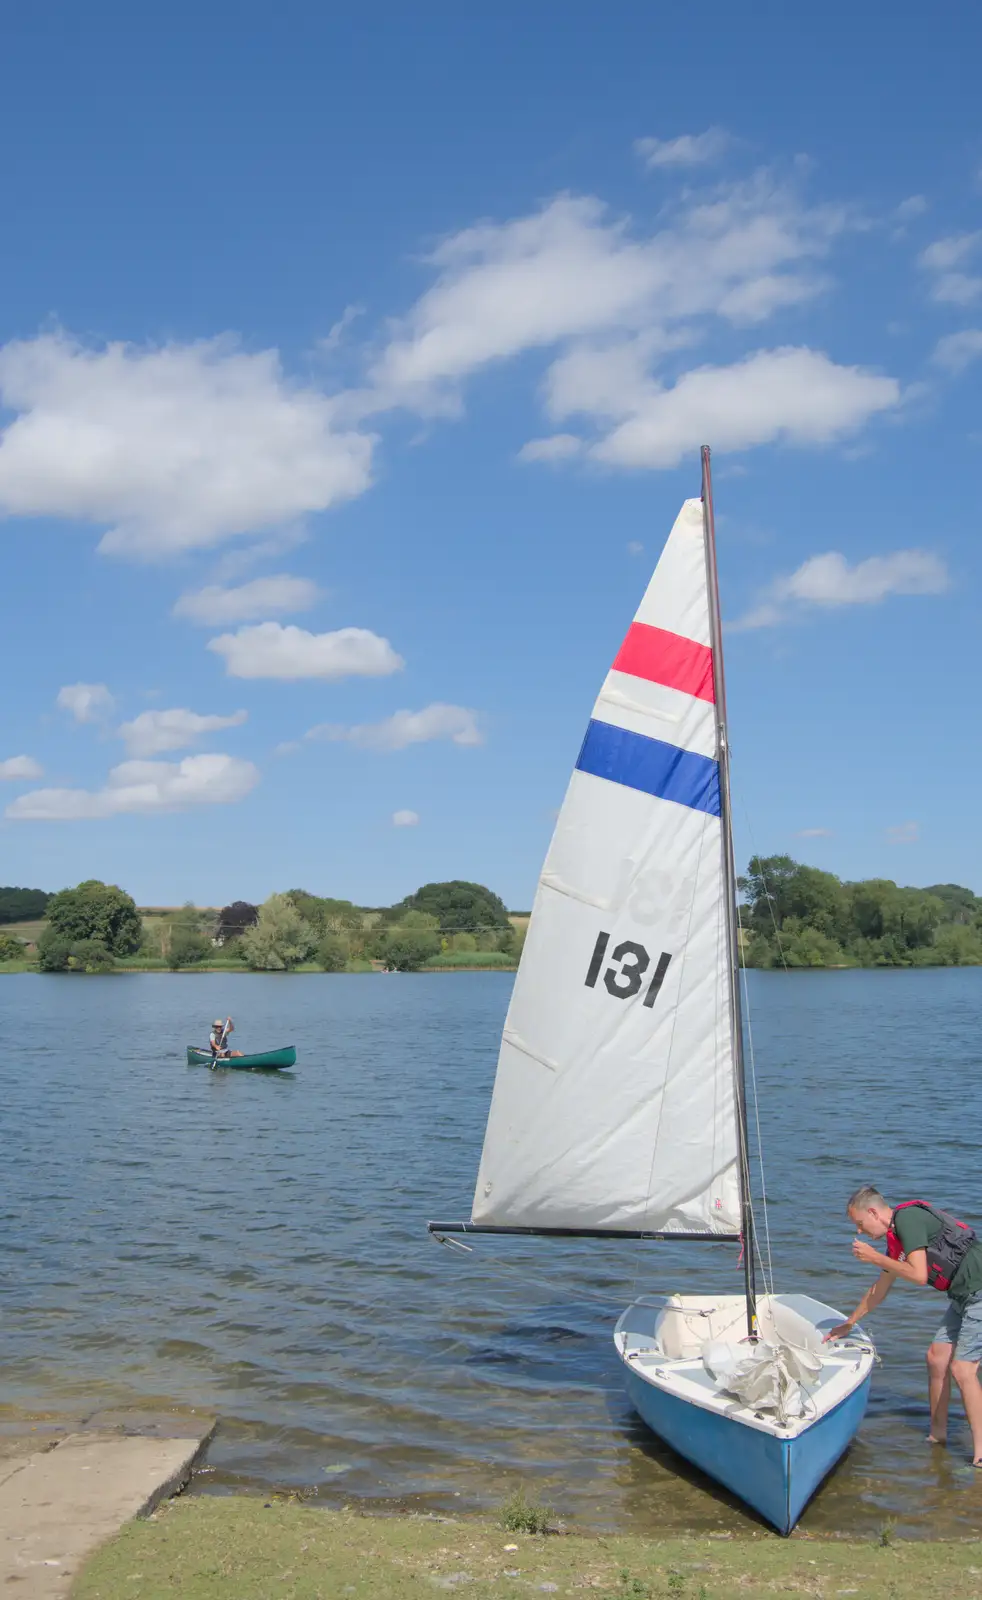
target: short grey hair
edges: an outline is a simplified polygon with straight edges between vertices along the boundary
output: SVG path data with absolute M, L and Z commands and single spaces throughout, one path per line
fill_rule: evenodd
M 890 1209 L 889 1203 L 879 1191 L 872 1185 L 866 1184 L 861 1186 L 852 1194 L 847 1203 L 847 1213 L 856 1210 L 864 1211 L 870 1208 L 880 1207 Z

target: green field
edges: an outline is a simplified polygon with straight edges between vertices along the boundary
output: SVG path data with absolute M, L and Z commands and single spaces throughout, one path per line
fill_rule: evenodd
M 149 1520 L 132 1523 L 85 1566 L 72 1591 L 73 1600 L 321 1600 L 350 1595 L 355 1600 L 411 1600 L 450 1591 L 472 1600 L 504 1600 L 542 1593 L 607 1600 L 753 1600 L 774 1595 L 821 1597 L 848 1595 L 865 1600 L 981 1600 L 982 1566 L 978 1543 L 906 1542 L 893 1539 L 887 1527 L 876 1541 L 857 1542 L 759 1534 L 659 1540 L 633 1536 L 533 1535 L 505 1532 L 502 1525 L 447 1517 L 363 1516 L 259 1499 L 202 1496 L 170 1502 Z
M 47 923 L 44 919 L 30 921 L 7 923 L 0 926 L 0 933 L 8 935 L 30 943 L 35 943 Z

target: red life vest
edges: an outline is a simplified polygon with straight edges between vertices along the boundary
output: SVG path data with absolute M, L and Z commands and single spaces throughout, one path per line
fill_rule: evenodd
M 941 1228 L 934 1240 L 926 1247 L 928 1273 L 927 1284 L 943 1293 L 947 1291 L 976 1237 L 974 1230 L 948 1213 L 922 1200 L 911 1200 L 897 1205 L 894 1209 L 886 1239 L 888 1257 L 893 1260 L 905 1260 L 905 1252 L 895 1229 L 895 1223 L 899 1212 L 911 1206 L 921 1207 L 940 1222 Z

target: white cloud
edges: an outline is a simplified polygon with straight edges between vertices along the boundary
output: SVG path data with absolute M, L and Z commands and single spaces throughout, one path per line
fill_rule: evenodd
M 759 351 L 728 367 L 703 367 L 686 373 L 668 390 L 651 381 L 630 395 L 633 411 L 589 452 L 596 460 L 622 468 L 670 468 L 708 439 L 719 454 L 782 440 L 805 445 L 826 444 L 854 431 L 873 414 L 896 406 L 902 398 L 897 380 L 832 362 L 826 355 L 803 347 Z
M 896 844 L 911 844 L 919 842 L 919 826 L 917 822 L 910 821 L 902 824 L 887 827 L 886 834 L 888 842 Z
M 973 253 L 982 237 L 982 230 L 970 233 L 946 237 L 934 242 L 923 250 L 919 258 L 920 264 L 928 270 L 937 271 L 949 270 L 961 264 Z
M 269 621 L 209 640 L 207 648 L 225 658 L 227 675 L 240 678 L 293 680 L 310 678 L 334 680 L 349 676 L 385 676 L 402 669 L 405 663 L 387 640 L 366 629 L 350 627 L 322 634 L 313 634 L 296 626 Z
M 518 451 L 518 460 L 530 462 L 557 462 L 567 460 L 580 453 L 583 448 L 583 441 L 575 435 L 567 434 L 558 434 L 529 441 Z
M 324 723 L 309 730 L 307 738 L 350 742 L 362 748 L 391 751 L 404 749 L 413 744 L 447 738 L 459 746 L 477 746 L 484 742 L 476 712 L 468 708 L 444 703 L 434 703 L 418 711 L 401 710 L 379 723 L 349 726 Z
M 85 723 L 99 721 L 111 714 L 115 705 L 114 697 L 104 684 L 88 684 L 80 682 L 75 684 L 62 687 L 57 695 L 56 703 L 59 708 L 70 712 L 78 723 Z
M 712 127 L 697 135 L 686 134 L 665 141 L 652 137 L 641 138 L 635 141 L 634 149 L 648 169 L 686 167 L 700 165 L 715 161 L 721 156 L 731 142 L 730 137 L 723 129 Z
M 982 276 L 974 276 L 958 272 L 941 274 L 936 281 L 931 296 L 939 302 L 962 306 L 972 305 L 982 294 Z
M 313 580 L 283 573 L 255 579 L 235 587 L 211 585 L 181 594 L 173 608 L 173 615 L 205 625 L 215 626 L 292 613 L 310 609 L 320 597 L 320 590 Z
M 242 725 L 247 719 L 247 711 L 241 710 L 229 715 L 202 715 L 183 708 L 161 710 L 148 710 L 119 727 L 119 736 L 125 741 L 129 755 L 137 757 L 147 757 L 187 746 L 206 733 Z
M 833 830 L 823 827 L 814 827 L 797 830 L 793 837 L 805 839 L 825 838 L 833 836 Z
M 975 360 L 982 357 L 982 329 L 966 329 L 942 337 L 938 342 L 932 358 L 936 364 L 954 373 L 962 371 Z
M 276 351 L 246 353 L 228 339 L 153 348 L 117 343 L 91 349 L 58 332 L 0 347 L 0 402 L 18 414 L 0 435 L 0 514 L 61 516 L 105 527 L 100 549 L 142 559 L 160 557 L 265 529 L 362 493 L 369 485 L 372 440 L 338 425 L 337 402 L 314 389 L 293 385 L 284 377 Z
M 332 325 L 327 335 L 318 340 L 318 349 L 324 355 L 329 355 L 336 351 L 342 344 L 349 328 L 360 316 L 364 315 L 365 307 L 358 304 L 350 304 L 345 309 L 340 318 Z
M 614 219 L 595 197 L 560 196 L 535 213 L 503 223 L 483 223 L 448 238 L 429 258 L 438 276 L 404 320 L 393 325 L 391 338 L 373 368 L 374 400 L 364 400 L 366 409 L 401 403 L 433 412 L 458 405 L 458 385 L 469 373 L 527 350 L 621 333 L 638 333 L 665 349 L 696 336 L 692 320 L 717 315 L 732 323 L 763 319 L 775 309 L 814 295 L 824 284 L 811 267 L 849 220 L 842 208 L 807 208 L 765 176 L 715 192 L 708 200 L 688 199 L 657 232 L 635 237 L 626 220 Z
M 35 790 L 23 795 L 7 807 L 5 814 L 9 819 L 52 821 L 105 818 L 123 814 L 150 814 L 183 810 L 200 805 L 233 803 L 245 797 L 259 780 L 259 771 L 251 762 L 221 754 L 203 754 L 184 758 L 180 763 L 134 760 L 125 762 L 110 770 L 105 788 L 95 791 L 68 788 Z
M 43 768 L 35 759 L 26 755 L 19 755 L 0 761 L 0 780 L 33 780 L 39 778 L 43 775 Z
M 949 577 L 945 563 L 931 552 L 916 549 L 897 551 L 887 555 L 868 558 L 851 566 L 841 553 L 831 552 L 810 558 L 792 574 L 774 580 L 756 607 L 730 626 L 735 631 L 771 626 L 784 620 L 795 605 L 834 607 L 857 604 L 875 604 L 892 595 L 937 595 L 949 588 Z
M 578 343 L 552 364 L 547 372 L 543 388 L 544 403 L 548 415 L 556 421 L 579 413 L 602 419 L 623 417 L 641 409 L 654 388 L 649 374 L 653 358 L 661 352 L 662 341 L 653 341 L 649 335 L 638 335 L 597 344 Z
M 642 543 L 638 541 L 629 541 L 626 546 L 628 553 L 635 555 L 639 555 L 643 553 L 644 547 Z
M 785 597 L 832 606 L 877 603 L 891 594 L 917 595 L 942 593 L 948 588 L 949 578 L 944 562 L 932 553 L 920 550 L 901 550 L 885 556 L 872 557 L 851 566 L 841 554 L 834 552 L 811 558 L 781 584 Z
M 398 810 L 392 814 L 392 824 L 397 827 L 410 827 L 418 825 L 420 819 L 418 814 L 411 810 Z
M 220 585 L 234 583 L 260 563 L 276 560 L 289 551 L 306 542 L 310 536 L 308 528 L 300 521 L 282 524 L 265 534 L 227 548 L 216 557 L 212 571 L 215 583 Z
M 918 194 L 909 197 L 899 203 L 894 212 L 894 216 L 897 221 L 903 223 L 914 220 L 926 213 L 929 208 L 929 204 L 925 196 Z
M 977 252 L 982 241 L 982 229 L 971 233 L 949 236 L 935 241 L 920 254 L 919 264 L 934 276 L 930 292 L 936 302 L 962 305 L 970 304 L 982 295 L 982 276 L 972 275 L 960 270 Z

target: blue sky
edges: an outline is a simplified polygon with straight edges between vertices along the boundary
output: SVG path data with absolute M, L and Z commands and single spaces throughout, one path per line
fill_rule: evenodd
M 698 444 L 714 446 L 739 854 L 786 851 L 845 875 L 982 884 L 978 812 L 979 471 L 982 466 L 982 132 L 976 97 L 982 26 L 975 5 L 793 8 L 633 3 L 449 4 L 179 3 L 158 12 L 97 0 L 85 8 L 25 8 L 7 21 L 0 77 L 6 246 L 0 259 L 0 614 L 6 691 L 0 721 L 0 881 L 55 888 L 91 875 L 122 883 L 141 903 L 216 902 L 297 886 L 378 905 L 434 878 L 487 881 L 515 907 L 527 906 L 589 711 L 683 497 L 698 493 Z

